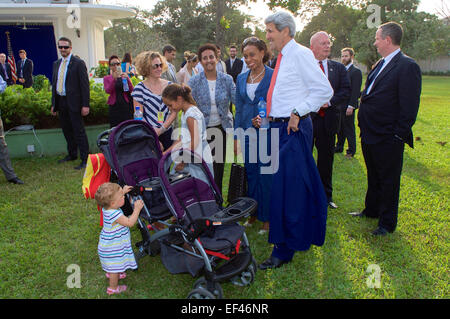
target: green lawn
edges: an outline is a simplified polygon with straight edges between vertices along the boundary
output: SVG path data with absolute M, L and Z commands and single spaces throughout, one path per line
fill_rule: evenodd
M 450 155 L 449 144 L 439 143 L 449 141 L 449 129 L 450 77 L 424 77 L 421 104 L 417 121 L 413 129 L 416 137 L 415 149 L 405 148 L 404 165 L 400 196 L 399 221 L 396 233 L 377 239 L 368 233 L 376 227 L 377 221 L 350 217 L 346 213 L 362 209 L 366 189 L 365 164 L 358 144 L 355 159 L 350 160 L 339 154 L 335 157 L 334 172 L 334 199 L 340 208 L 328 211 L 327 236 L 323 247 L 312 247 L 309 251 L 296 253 L 293 262 L 281 268 L 264 272 L 258 270 L 255 282 L 250 287 L 237 287 L 228 282 L 222 285 L 225 298 L 449 298 L 449 224 L 449 161 Z M 84 200 L 81 190 L 82 172 L 73 170 L 74 163 L 57 165 L 57 157 L 12 160 L 18 176 L 26 182 L 24 186 L 10 185 L 0 173 L 0 298 L 106 298 L 107 281 L 101 268 L 97 254 L 99 228 L 99 216 L 94 200 Z M 110 298 L 186 298 L 195 279 L 188 275 L 171 275 L 163 266 L 159 257 L 144 257 L 137 272 L 130 271 L 124 282 L 130 287 L 128 292 Z M 259 225 L 254 225 L 247 233 L 256 259 L 259 263 L 269 256 L 272 248 L 267 242 L 267 235 L 257 235 Z M 73 264 L 78 265 L 81 272 L 81 288 L 67 288 L 67 279 L 71 274 L 66 268 Z M 366 282 L 370 274 L 366 271 L 374 263 L 379 271 L 381 288 L 370 288 Z M 132 230 L 133 242 L 140 240 L 140 235 L 135 226 Z

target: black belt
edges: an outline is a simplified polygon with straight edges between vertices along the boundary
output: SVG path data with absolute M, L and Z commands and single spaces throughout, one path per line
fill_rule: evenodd
M 269 117 L 269 122 L 289 122 L 290 118 L 291 117 L 278 117 L 280 118 Z M 300 120 L 307 119 L 305 118 L 309 117 L 309 113 L 305 115 L 300 117 Z

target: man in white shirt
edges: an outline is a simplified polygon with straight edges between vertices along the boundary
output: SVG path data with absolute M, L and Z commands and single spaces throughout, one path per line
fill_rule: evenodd
M 274 246 L 271 256 L 258 267 L 262 270 L 279 267 L 291 261 L 296 251 L 308 250 L 312 244 L 320 246 L 324 244 L 327 213 L 327 203 L 325 194 L 315 162 L 311 152 L 312 146 L 312 122 L 309 116 L 309 112 L 317 112 L 322 105 L 329 101 L 334 93 L 324 73 L 317 66 L 311 50 L 295 42 L 294 37 L 296 29 L 294 18 L 287 12 L 276 12 L 265 19 L 266 29 L 266 38 L 270 43 L 271 49 L 279 52 L 276 65 L 267 96 L 267 110 L 270 122 L 270 134 L 277 134 L 279 139 L 279 150 L 272 150 L 272 158 L 279 158 L 278 170 L 274 172 L 270 208 L 270 221 L 269 240 Z M 259 117 L 254 124 L 258 125 L 260 121 Z

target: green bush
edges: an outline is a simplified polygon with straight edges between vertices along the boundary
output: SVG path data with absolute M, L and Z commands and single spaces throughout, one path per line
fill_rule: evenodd
M 28 88 L 24 89 L 21 85 L 16 85 L 8 86 L 4 92 L 0 94 L 0 104 L 1 116 L 6 130 L 19 125 L 26 124 L 33 124 L 37 129 L 52 128 L 56 128 L 60 126 L 58 117 L 52 116 L 50 111 L 51 109 L 51 101 L 52 95 L 48 79 L 43 76 L 38 76 L 39 78 L 36 88 Z M 86 125 L 103 124 L 108 123 L 108 105 L 106 104 L 108 96 L 104 91 L 102 84 L 96 84 L 92 80 L 90 83 L 90 114 L 84 118 Z

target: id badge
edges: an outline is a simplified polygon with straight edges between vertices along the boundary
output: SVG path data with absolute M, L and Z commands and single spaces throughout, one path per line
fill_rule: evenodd
M 164 113 L 160 111 L 159 111 L 157 115 L 158 119 L 158 123 L 160 124 L 164 123 Z

